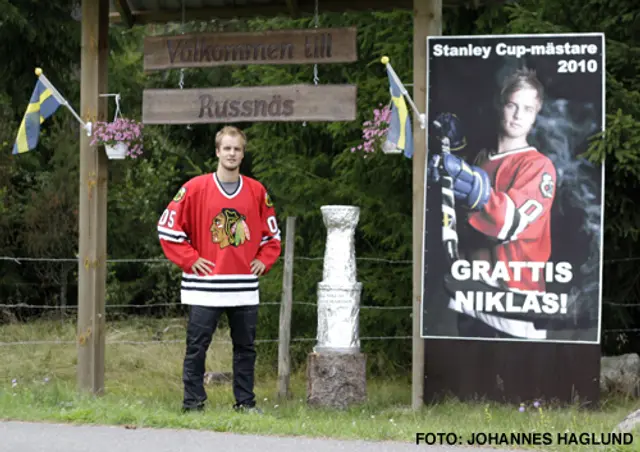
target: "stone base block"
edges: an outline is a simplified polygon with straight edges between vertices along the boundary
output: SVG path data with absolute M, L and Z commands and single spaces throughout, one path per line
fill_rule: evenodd
M 328 352 L 318 353 L 313 352 L 308 355 L 308 361 L 307 376 L 308 380 L 307 403 L 311 406 L 345 409 L 352 405 L 366 402 L 366 355 L 361 353 L 332 353 Z

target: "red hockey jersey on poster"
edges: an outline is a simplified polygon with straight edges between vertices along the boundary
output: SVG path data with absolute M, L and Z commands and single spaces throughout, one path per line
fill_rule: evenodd
M 281 254 L 281 238 L 274 207 L 264 186 L 254 179 L 241 175 L 237 189 L 233 194 L 227 194 L 219 182 L 215 173 L 210 173 L 192 179 L 183 185 L 163 213 L 157 224 L 158 237 L 166 257 L 182 269 L 181 300 L 183 304 L 210 306 L 227 306 L 254 305 L 259 303 L 259 279 L 251 271 L 250 262 L 257 258 L 265 264 L 265 273 L 269 271 Z M 206 276 L 194 274 L 191 267 L 200 256 L 216 264 L 212 273 Z
M 482 210 L 469 215 L 468 221 L 471 226 L 483 234 L 498 241 L 492 250 L 477 250 L 470 260 L 487 260 L 493 265 L 496 261 L 509 262 L 535 262 L 546 263 L 551 256 L 551 236 L 550 211 L 555 197 L 556 171 L 552 161 L 532 147 L 506 153 L 482 156 L 476 164 L 487 172 L 492 183 L 492 191 L 488 202 Z M 544 272 L 540 272 L 535 279 L 531 269 L 521 269 L 519 281 L 514 280 L 514 270 L 509 271 L 510 281 L 504 282 L 510 289 L 545 292 Z

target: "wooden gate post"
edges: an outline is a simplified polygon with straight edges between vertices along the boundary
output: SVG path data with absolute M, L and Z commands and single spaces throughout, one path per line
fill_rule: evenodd
M 283 284 L 280 311 L 279 325 L 278 370 L 278 396 L 281 400 L 289 397 L 290 368 L 290 328 L 291 322 L 293 278 L 294 256 L 295 234 L 295 217 L 287 217 L 286 221 L 285 256 L 283 274 Z
M 423 405 L 424 383 L 424 367 L 425 343 L 421 336 L 421 317 L 422 279 L 424 274 L 423 259 L 423 243 L 425 231 L 423 225 L 426 140 L 426 131 L 421 129 L 419 119 L 414 117 L 413 126 L 414 144 L 413 167 L 413 283 L 413 346 L 412 369 L 412 406 L 414 410 L 418 409 Z M 426 112 L 426 37 L 442 34 L 442 0 L 414 0 L 413 83 L 413 99 L 419 112 Z
M 77 342 L 78 350 L 77 381 L 79 389 L 98 394 L 104 391 L 105 332 L 106 246 L 107 203 L 107 159 L 104 150 L 90 146 L 91 137 L 83 130 L 80 137 L 79 222 L 78 307 Z M 98 96 L 107 90 L 109 0 L 82 0 L 81 98 L 81 115 L 85 121 L 106 120 L 107 100 Z

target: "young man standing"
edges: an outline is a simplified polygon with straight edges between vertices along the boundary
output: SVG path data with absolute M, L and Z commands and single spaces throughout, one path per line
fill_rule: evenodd
M 551 238 L 550 211 L 555 197 L 556 171 L 552 161 L 529 143 L 527 138 L 542 107 L 545 90 L 533 71 L 522 68 L 506 78 L 500 91 L 499 106 L 499 132 L 495 150 L 479 152 L 472 166 L 453 154 L 444 155 L 441 161 L 435 158 L 430 161 L 430 176 L 437 181 L 442 173 L 452 177 L 455 197 L 466 209 L 467 221 L 476 235 L 464 245 L 464 259 L 471 261 L 487 261 L 493 266 L 498 262 L 546 263 L 551 256 Z M 458 324 L 460 336 L 473 337 L 510 337 L 546 339 L 546 331 L 534 328 L 533 322 L 509 318 L 498 313 L 483 313 L 466 309 L 450 300 L 449 307 L 460 313 Z M 499 290 L 543 293 L 545 289 L 545 278 L 529 269 L 523 269 L 516 274 L 511 268 L 506 281 L 483 281 Z M 439 119 L 445 132 L 461 135 L 461 129 L 455 116 L 444 114 Z M 462 136 L 448 136 L 455 142 L 461 142 Z
M 194 177 L 181 187 L 160 218 L 157 227 L 160 243 L 167 258 L 182 269 L 181 303 L 190 305 L 183 372 L 184 395 L 183 411 L 202 410 L 207 397 L 204 387 L 205 360 L 208 348 L 223 311 L 227 315 L 233 347 L 233 390 L 236 410 L 260 411 L 256 406 L 254 387 L 256 352 L 254 347 L 259 299 L 259 277 L 267 273 L 281 254 L 281 238 L 274 207 L 267 191 L 259 181 L 239 174 L 246 146 L 246 136 L 236 127 L 226 126 L 216 134 L 216 155 L 219 160 L 216 172 Z

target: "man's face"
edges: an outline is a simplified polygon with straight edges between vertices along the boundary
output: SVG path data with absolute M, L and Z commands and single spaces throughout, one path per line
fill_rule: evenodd
M 212 239 L 213 243 L 218 243 L 222 245 L 225 238 L 225 223 L 226 223 L 224 215 L 220 212 L 214 219 L 211 225 L 210 230 L 212 234 Z
M 234 136 L 224 135 L 221 140 L 220 146 L 216 151 L 216 155 L 219 159 L 220 164 L 226 169 L 232 171 L 240 167 L 244 154 L 242 138 L 239 136 Z
M 502 121 L 502 128 L 505 135 L 511 138 L 518 138 L 528 135 L 536 119 L 539 108 L 538 92 L 530 87 L 513 92 L 503 108 Z

